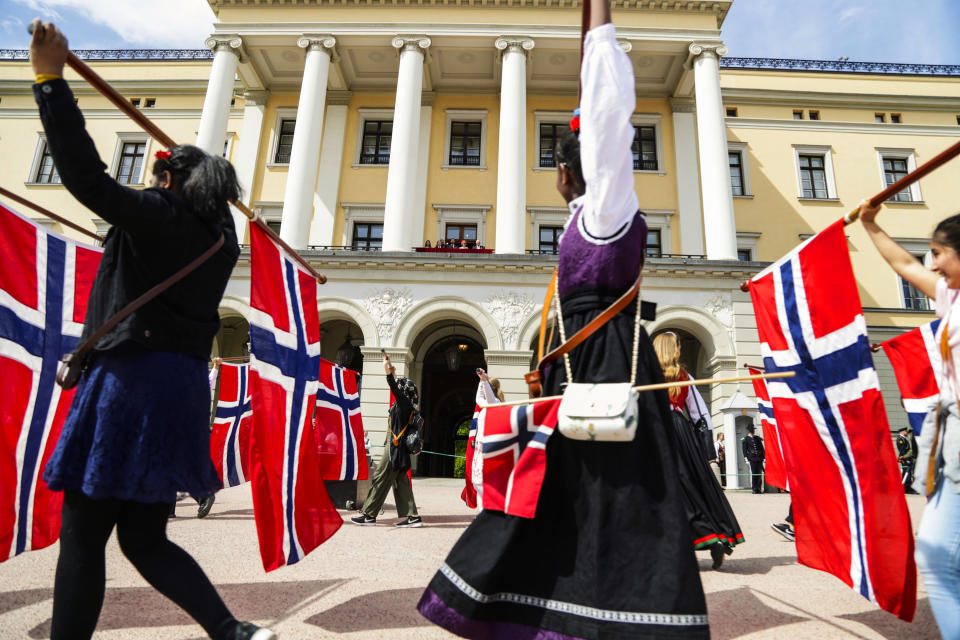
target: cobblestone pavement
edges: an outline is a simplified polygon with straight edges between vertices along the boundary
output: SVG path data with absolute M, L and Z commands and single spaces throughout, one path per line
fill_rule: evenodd
M 298 564 L 265 575 L 259 559 L 249 488 L 241 487 L 221 491 L 209 517 L 197 520 L 195 502 L 182 501 L 169 527 L 170 537 L 196 557 L 236 616 L 272 627 L 284 639 L 439 639 L 453 636 L 427 623 L 414 609 L 422 590 L 474 514 L 459 499 L 462 481 L 418 478 L 413 485 L 425 526 L 420 529 L 397 529 L 394 506 L 389 502 L 376 527 L 358 527 L 348 523 L 329 541 Z M 832 638 L 909 638 L 915 640 L 939 637 L 921 583 L 917 619 L 909 625 L 871 605 L 833 576 L 797 565 L 794 547 L 768 527 L 787 513 L 788 495 L 729 492 L 729 497 L 747 539 L 726 561 L 721 571 L 711 571 L 708 553 L 699 553 L 702 580 L 706 590 L 713 638 L 788 638 L 792 640 Z M 203 638 L 202 630 L 176 607 L 150 588 L 121 554 L 114 538 L 108 543 L 106 599 L 95 638 L 106 640 L 161 638 L 175 640 Z M 0 564 L 0 638 L 49 638 L 52 586 L 58 546 L 27 553 Z M 915 529 L 924 504 L 920 496 L 908 496 Z

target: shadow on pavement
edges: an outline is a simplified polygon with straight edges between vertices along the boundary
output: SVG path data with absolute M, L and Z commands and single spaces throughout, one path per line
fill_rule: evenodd
M 421 586 L 414 588 L 385 590 L 361 595 L 308 618 L 304 622 L 334 633 L 354 633 L 366 631 L 430 626 L 430 623 L 417 612 L 416 606 L 424 590 Z
M 778 627 L 804 621 L 809 618 L 797 616 L 774 609 L 765 604 L 746 586 L 737 589 L 708 593 L 707 600 L 711 637 L 715 640 L 727 640 Z M 743 613 L 749 611 L 749 616 Z
M 19 608 L 33 605 L 53 598 L 53 588 L 40 588 L 38 589 L 28 589 L 17 591 L 4 592 L 0 593 L 0 615 Z
M 891 640 L 905 638 L 916 640 L 936 639 L 940 637 L 939 632 L 927 598 L 918 599 L 916 614 L 913 623 L 904 622 L 893 615 L 880 609 L 853 614 L 848 614 L 837 617 L 857 622 L 864 625 L 883 637 Z
M 124 588 L 108 588 L 97 627 L 97 631 L 188 625 L 196 623 L 186 613 L 152 587 L 128 587 Z M 260 620 L 275 619 L 317 593 L 340 582 L 336 580 L 216 584 L 218 592 L 234 616 L 241 620 L 248 619 Z M 50 638 L 51 620 L 49 619 L 30 630 L 28 637 L 36 639 Z M 52 598 L 52 590 L 47 590 L 47 598 Z M 0 594 L 0 607 L 3 602 L 3 596 L 9 594 Z
M 470 514 L 466 515 L 437 515 L 423 516 L 423 520 L 425 525 L 449 524 L 468 525 L 475 519 L 476 515 L 474 514 Z
M 795 565 L 797 561 L 796 555 L 786 556 L 762 557 L 738 558 L 736 552 L 726 558 L 718 572 L 737 575 L 756 575 L 769 573 L 774 567 Z M 697 554 L 700 571 L 713 571 L 710 557 L 702 553 Z

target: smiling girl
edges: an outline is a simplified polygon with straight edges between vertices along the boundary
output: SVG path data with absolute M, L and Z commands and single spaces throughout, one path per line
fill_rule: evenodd
M 932 269 L 927 269 L 877 225 L 876 218 L 880 208 L 861 203 L 860 217 L 865 229 L 881 255 L 900 276 L 935 301 L 936 315 L 943 320 L 937 338 L 944 356 L 939 406 L 928 415 L 920 432 L 918 463 L 914 488 L 929 497 L 917 535 L 916 560 L 922 574 L 936 621 L 944 638 L 960 638 L 960 417 L 957 400 L 960 389 L 960 257 L 960 213 L 947 218 L 938 223 L 931 240 Z

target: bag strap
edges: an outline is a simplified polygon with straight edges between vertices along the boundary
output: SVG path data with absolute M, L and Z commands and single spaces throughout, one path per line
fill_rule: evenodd
M 199 256 L 182 268 L 132 301 L 111 317 L 74 351 L 73 356 L 81 359 L 87 353 L 111 330 L 120 322 L 181 280 L 195 270 L 215 254 L 225 244 L 225 238 L 222 232 L 217 241 Z
M 415 410 L 413 410 L 410 415 L 406 424 L 400 432 L 392 436 L 393 446 L 399 446 L 400 439 L 404 434 L 408 427 L 410 426 Z
M 554 271 L 546 292 L 541 312 L 541 316 L 540 329 L 538 341 L 538 352 L 537 357 L 539 363 L 543 358 L 544 354 L 546 330 L 550 309 L 551 302 L 556 290 L 558 278 L 558 266 Z M 551 341 L 552 339 L 552 331 L 551 333 Z
M 626 291 L 623 295 L 591 321 L 568 339 L 561 335 L 564 340 L 559 346 L 541 358 L 538 363 L 537 368 L 541 372 L 545 365 L 568 353 L 574 348 L 580 344 L 629 305 L 638 296 L 644 276 L 641 271 L 632 287 Z M 636 343 L 639 333 L 639 322 L 635 322 L 634 330 Z M 634 352 L 634 376 L 635 376 L 637 348 L 635 343 Z M 563 331 L 562 318 L 558 318 L 560 324 L 561 332 Z M 639 300 L 637 312 L 639 319 Z M 542 311 L 542 320 L 545 315 Z

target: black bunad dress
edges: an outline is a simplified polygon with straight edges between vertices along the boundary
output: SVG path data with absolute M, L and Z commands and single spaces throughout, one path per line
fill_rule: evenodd
M 459 539 L 422 596 L 418 608 L 425 617 L 452 632 L 467 638 L 562 640 L 572 639 L 709 638 L 706 605 L 680 492 L 670 405 L 666 391 L 640 393 L 638 433 L 632 442 L 575 441 L 555 432 L 546 443 L 547 468 L 533 520 L 484 509 Z M 581 152 L 588 193 L 570 203 L 572 214 L 560 243 L 558 288 L 567 336 L 584 326 L 632 285 L 642 267 L 647 227 L 633 191 L 630 114 L 634 107 L 632 67 L 617 45 L 612 23 L 589 31 L 583 65 L 584 97 L 582 108 Z M 632 304 L 571 352 L 572 374 L 575 382 L 624 382 L 630 379 L 635 308 Z M 648 335 L 641 328 L 636 379 L 638 384 L 663 382 L 662 371 Z M 633 206 L 607 234 L 596 233 L 612 225 L 592 212 L 615 201 L 621 195 L 620 207 Z M 566 377 L 562 360 L 547 368 L 544 395 L 560 394 Z M 591 184 L 603 185 L 606 190 L 591 190 Z

